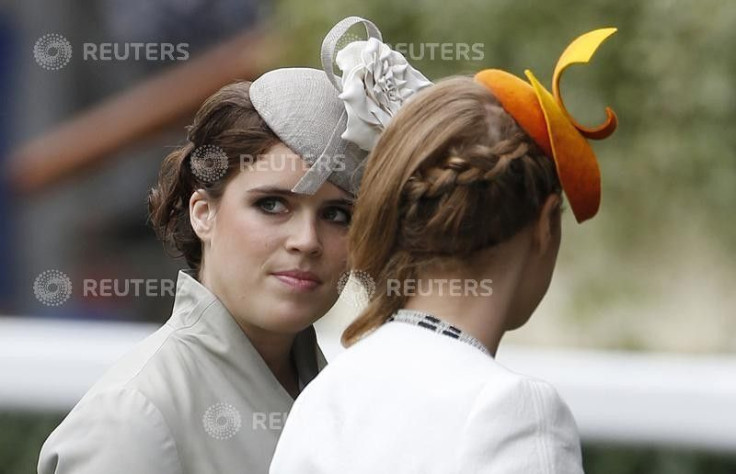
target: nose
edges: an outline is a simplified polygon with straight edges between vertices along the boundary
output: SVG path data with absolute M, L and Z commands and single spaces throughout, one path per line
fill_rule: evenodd
M 318 221 L 317 216 L 304 212 L 292 219 L 291 225 L 285 245 L 288 251 L 302 253 L 312 256 L 318 256 L 322 254 L 323 249 L 318 226 Z

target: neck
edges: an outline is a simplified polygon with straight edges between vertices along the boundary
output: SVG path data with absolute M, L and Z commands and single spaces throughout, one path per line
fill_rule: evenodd
M 299 392 L 298 381 L 298 374 L 291 355 L 292 348 L 296 335 L 292 334 L 276 334 L 247 324 L 236 317 L 236 321 L 276 378 L 292 397 L 295 399 Z
M 421 285 L 406 301 L 404 308 L 429 313 L 457 327 L 466 333 L 474 337 L 486 347 L 493 357 L 509 324 L 512 302 L 521 278 L 524 256 L 494 248 L 491 267 L 486 264 L 490 260 L 483 255 L 478 255 L 477 261 L 486 263 L 477 269 L 466 267 L 453 270 L 435 268 L 430 271 L 422 272 L 418 278 Z M 516 254 L 517 259 L 499 256 Z
M 228 306 L 227 302 L 218 296 L 231 314 L 233 318 L 279 382 L 290 395 L 295 399 L 299 392 L 298 374 L 291 355 L 292 348 L 296 335 L 271 332 L 248 323 L 245 318 L 232 311 Z M 204 267 L 200 272 L 199 277 L 200 283 L 216 295 L 220 295 Z

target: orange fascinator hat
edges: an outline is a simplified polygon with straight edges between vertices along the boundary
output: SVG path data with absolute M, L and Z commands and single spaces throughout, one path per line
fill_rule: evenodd
M 541 85 L 531 71 L 525 70 L 529 82 L 502 70 L 490 69 L 481 71 L 474 76 L 475 80 L 489 89 L 505 109 L 537 144 L 545 154 L 554 160 L 560 181 L 577 221 L 581 223 L 597 214 L 600 202 L 600 173 L 596 157 L 587 139 L 604 139 L 611 135 L 617 127 L 617 117 L 610 108 L 606 108 L 607 119 L 601 126 L 590 128 L 580 125 L 567 111 L 561 97 L 559 84 L 562 74 L 570 65 L 588 63 L 599 46 L 617 30 L 613 28 L 605 28 L 589 32 L 575 39 L 562 54 L 554 70 L 551 93 Z

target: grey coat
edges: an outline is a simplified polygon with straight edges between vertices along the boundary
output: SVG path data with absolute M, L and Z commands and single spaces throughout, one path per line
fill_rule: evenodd
M 181 271 L 178 276 L 176 297 L 172 315 L 168 322 L 115 364 L 82 399 L 46 441 L 41 450 L 38 468 L 39 474 L 104 474 L 266 473 L 286 416 L 294 400 L 277 380 L 231 315 L 215 296 L 187 272 Z M 325 365 L 325 359 L 317 345 L 314 329 L 310 327 L 296 337 L 294 352 L 301 386 L 306 385 Z

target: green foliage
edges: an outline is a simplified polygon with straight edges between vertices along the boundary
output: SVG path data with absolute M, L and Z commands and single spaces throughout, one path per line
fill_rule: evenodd
M 35 473 L 40 449 L 44 441 L 53 430 L 63 419 L 66 415 L 51 414 L 8 412 L 0 412 L 0 474 L 16 474 Z
M 731 474 L 736 471 L 736 456 L 723 454 L 702 453 L 690 450 L 662 449 L 657 449 L 649 447 L 633 447 L 593 445 L 583 447 L 584 465 L 585 474 L 637 474 L 641 473 L 654 474 Z
M 680 450 L 596 445 L 584 445 L 583 449 L 584 467 L 586 474 L 689 474 L 693 473 L 724 474 L 731 474 L 736 471 L 736 455 L 721 455 Z M 1 412 L 0 417 L 0 474 L 22 474 L 35 472 L 41 445 L 50 433 L 63 419 L 64 415 Z

